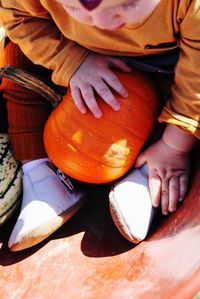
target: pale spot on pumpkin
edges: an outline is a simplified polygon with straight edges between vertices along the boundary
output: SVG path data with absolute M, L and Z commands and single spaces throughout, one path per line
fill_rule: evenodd
M 130 152 L 130 148 L 127 145 L 127 140 L 123 139 L 124 140 L 119 140 L 112 144 L 107 151 L 104 156 L 104 158 L 105 162 L 114 167 L 122 167 L 126 162 L 126 160 Z
M 68 142 L 67 145 L 73 152 L 77 152 L 76 148 L 70 144 Z
M 82 143 L 82 132 L 81 131 L 77 131 L 72 137 L 72 140 L 77 143 L 80 144 Z

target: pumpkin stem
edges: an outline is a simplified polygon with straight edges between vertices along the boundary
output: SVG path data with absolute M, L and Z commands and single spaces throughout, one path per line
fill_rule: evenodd
M 62 99 L 62 96 L 52 88 L 48 85 L 28 72 L 20 69 L 16 67 L 10 65 L 6 65 L 1 68 L 0 69 L 0 80 L 3 78 L 10 79 L 28 89 L 40 94 L 41 95 L 49 101 L 50 101 L 54 109 L 61 101 Z

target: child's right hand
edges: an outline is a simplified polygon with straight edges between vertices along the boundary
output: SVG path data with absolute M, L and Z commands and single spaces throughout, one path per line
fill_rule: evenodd
M 188 183 L 190 168 L 190 153 L 198 141 L 198 138 L 186 131 L 172 124 L 167 124 L 161 139 L 151 145 L 143 152 L 139 154 L 135 166 L 137 168 L 147 163 L 149 174 L 149 187 L 153 206 L 157 207 L 161 205 L 163 214 L 166 215 L 170 212 L 174 212 L 176 210 L 178 202 L 184 199 L 186 195 L 188 187 Z
M 90 53 L 86 58 L 72 77 L 69 82 L 73 99 L 75 104 L 81 113 L 86 113 L 87 108 L 91 111 L 96 118 L 100 118 L 102 115 L 102 113 L 95 98 L 94 92 L 95 90 L 105 102 L 112 107 L 116 111 L 120 109 L 120 105 L 115 98 L 110 88 L 114 90 L 120 95 L 125 98 L 129 95 L 123 84 L 119 80 L 110 67 L 126 72 L 132 71 L 131 69 L 122 59 L 98 54 Z

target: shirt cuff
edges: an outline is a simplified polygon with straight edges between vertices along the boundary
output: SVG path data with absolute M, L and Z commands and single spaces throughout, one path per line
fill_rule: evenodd
M 52 76 L 52 81 L 56 84 L 62 86 L 68 87 L 70 79 L 85 59 L 90 51 L 85 49 L 81 47 L 78 47 L 72 51 L 71 54 L 69 54 L 63 64 L 59 62 L 55 70 L 53 71 Z
M 199 122 L 195 120 L 185 116 L 181 115 L 178 114 L 173 111 L 172 111 L 166 107 L 164 107 L 164 108 L 160 115 L 158 119 L 159 122 L 163 122 L 168 123 L 179 126 L 182 129 L 188 132 L 189 132 L 195 136 L 199 139 L 200 139 L 200 126 Z

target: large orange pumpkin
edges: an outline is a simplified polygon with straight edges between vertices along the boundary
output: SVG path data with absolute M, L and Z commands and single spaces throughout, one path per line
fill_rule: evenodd
M 158 95 L 154 85 L 148 77 L 138 72 L 127 73 L 115 72 L 129 92 L 129 96 L 126 100 L 118 95 L 115 96 L 121 105 L 120 111 L 116 112 L 100 99 L 97 100 L 103 113 L 102 119 L 95 119 L 90 110 L 85 114 L 81 114 L 75 106 L 69 89 L 62 101 L 52 113 L 47 122 L 44 131 L 44 144 L 49 157 L 55 165 L 68 175 L 78 180 L 91 183 L 103 183 L 113 181 L 126 173 L 133 164 L 145 142 L 146 142 L 155 124 L 156 115 L 158 103 Z

